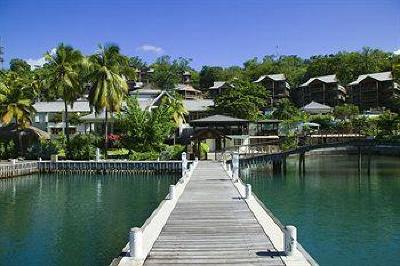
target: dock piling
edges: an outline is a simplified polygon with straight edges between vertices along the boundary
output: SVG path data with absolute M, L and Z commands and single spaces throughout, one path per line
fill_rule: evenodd
M 144 259 L 143 252 L 143 233 L 141 229 L 142 228 L 135 227 L 133 228 L 131 228 L 129 236 L 130 258 L 131 257 L 136 260 L 140 260 Z
M 285 252 L 286 256 L 294 256 L 297 250 L 297 229 L 295 226 L 289 225 L 285 227 Z
M 235 181 L 238 180 L 239 176 L 239 154 L 238 152 L 234 152 L 232 156 L 232 164 L 233 178 Z
M 246 199 L 250 199 L 250 198 L 252 195 L 252 188 L 250 184 L 246 184 L 246 188 L 245 193 L 246 191 L 245 197 Z
M 176 197 L 176 186 L 174 185 L 170 185 L 169 190 L 169 198 L 167 199 L 172 200 Z
M 181 160 L 182 158 L 182 177 L 186 177 L 185 176 L 187 168 L 187 157 L 186 152 L 183 152 L 182 155 Z

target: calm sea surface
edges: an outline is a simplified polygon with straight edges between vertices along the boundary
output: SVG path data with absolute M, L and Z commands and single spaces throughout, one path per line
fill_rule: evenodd
M 243 171 L 244 179 L 247 183 L 252 184 L 253 190 L 257 195 L 283 224 L 289 224 L 297 226 L 299 240 L 306 250 L 322 265 L 400 265 L 400 158 L 377 156 L 372 158 L 371 176 L 367 175 L 365 159 L 363 163 L 364 170 L 359 175 L 356 156 L 348 156 L 325 155 L 306 157 L 306 177 L 299 177 L 298 172 L 297 158 L 290 159 L 288 163 L 288 171 L 286 176 L 272 176 L 267 169 L 251 169 Z
M 176 177 L 165 175 L 161 176 L 153 175 L 146 176 L 130 175 L 34 175 L 4 180 L 0 180 L 0 265 L 14 266 L 24 265 L 109 265 L 112 259 L 117 256 L 128 241 L 129 228 L 135 226 L 140 227 L 167 194 L 169 185 L 175 182 Z

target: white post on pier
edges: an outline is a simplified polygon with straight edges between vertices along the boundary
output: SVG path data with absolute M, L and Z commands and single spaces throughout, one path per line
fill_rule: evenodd
M 245 197 L 246 199 L 250 199 L 252 195 L 252 189 L 250 184 L 246 184 L 246 188 L 245 193 L 246 191 Z
M 135 227 L 133 228 L 131 228 L 129 235 L 129 241 L 130 253 L 130 257 L 131 257 L 136 260 L 142 260 L 143 258 L 143 233 L 141 229 L 142 228 Z
M 182 155 L 182 177 L 185 177 L 186 172 L 187 168 L 187 163 L 186 152 L 183 152 Z
M 294 226 L 289 225 L 285 227 L 285 252 L 286 256 L 292 256 L 296 254 L 297 250 L 297 230 L 295 226 Z
M 176 195 L 176 186 L 174 185 L 170 185 L 169 188 L 169 194 L 168 199 L 171 200 L 175 199 Z
M 96 148 L 96 161 L 100 161 L 100 149 L 98 148 Z
M 233 177 L 234 181 L 237 181 L 239 177 L 239 154 L 238 152 L 234 152 L 232 156 L 232 165 Z

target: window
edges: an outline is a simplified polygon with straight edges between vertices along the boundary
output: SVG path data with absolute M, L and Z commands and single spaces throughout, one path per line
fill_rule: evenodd
M 242 139 L 234 139 L 234 146 L 238 146 L 242 145 Z

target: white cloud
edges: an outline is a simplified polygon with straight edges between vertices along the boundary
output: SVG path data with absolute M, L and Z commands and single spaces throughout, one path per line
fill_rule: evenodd
M 158 47 L 153 45 L 147 44 L 145 44 L 141 46 L 136 49 L 144 52 L 149 52 L 159 54 L 164 53 L 164 50 L 160 47 Z
M 34 69 L 42 66 L 46 63 L 46 59 L 44 57 L 40 57 L 42 58 L 34 59 L 30 58 L 25 60 L 31 67 L 31 69 Z M 54 48 L 50 50 L 50 54 L 53 55 L 56 53 L 56 48 Z
M 400 49 L 396 50 L 393 52 L 395 55 L 400 55 Z

